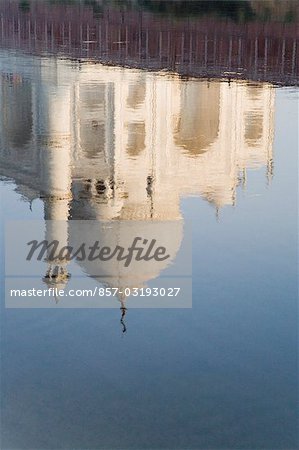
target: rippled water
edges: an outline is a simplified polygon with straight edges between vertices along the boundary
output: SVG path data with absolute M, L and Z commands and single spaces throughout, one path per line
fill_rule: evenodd
M 140 2 L 136 8 L 97 3 L 65 5 L 54 3 L 8 1 L 0 6 L 11 22 L 3 21 L 0 57 L 0 130 L 1 221 L 61 221 L 67 228 L 67 238 L 73 242 L 78 238 L 73 220 L 95 220 L 124 231 L 128 223 L 138 235 L 141 223 L 160 232 L 172 244 L 174 267 L 191 226 L 192 230 L 192 308 L 136 308 L 131 297 L 120 304 L 116 297 L 108 309 L 77 309 L 65 299 L 41 299 L 41 308 L 5 308 L 3 285 L 1 319 L 1 449 L 16 449 L 282 449 L 297 448 L 297 216 L 298 138 L 297 39 L 290 1 L 271 10 L 266 21 L 261 2 L 236 2 L 228 9 L 211 10 L 196 1 L 182 18 L 178 3 Z M 212 47 L 223 55 L 216 40 L 207 39 L 205 66 L 204 39 L 196 34 L 205 21 L 217 24 L 218 39 L 228 39 L 228 57 L 216 66 L 212 59 Z M 131 45 L 117 48 L 115 33 L 130 19 L 139 58 Z M 173 48 L 171 65 L 163 38 L 151 41 L 145 32 L 158 27 L 171 34 Z M 67 269 L 94 289 L 99 283 L 85 265 L 73 264 Z M 158 272 L 155 267 L 141 279 L 144 286 L 153 286 L 163 277 L 164 269 Z M 106 49 L 81 36 L 97 24 L 97 36 Z M 45 273 L 41 271 L 33 282 L 37 288 L 45 285 Z M 136 14 L 143 19 L 138 34 L 134 33 Z M 65 287 L 73 287 L 75 277 L 62 280 Z M 267 42 L 268 61 L 259 48 Z M 184 36 L 184 47 L 181 40 L 186 21 L 191 24 Z M 71 36 L 61 25 L 72 24 Z M 204 47 L 193 47 L 196 36 Z M 273 36 L 281 25 L 284 35 Z M 256 45 L 253 31 L 260 30 Z M 238 54 L 246 63 L 238 66 Z M 180 44 L 173 44 L 175 35 L 179 36 Z M 103 23 L 112 27 L 104 32 Z

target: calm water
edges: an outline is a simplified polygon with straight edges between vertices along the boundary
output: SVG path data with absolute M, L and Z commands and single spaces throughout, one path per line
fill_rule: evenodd
M 192 308 L 139 308 L 127 297 L 125 318 L 117 298 L 106 309 L 68 308 L 67 299 L 41 299 L 41 308 L 5 308 L 4 257 L 1 262 L 1 449 L 247 449 L 297 449 L 297 406 L 298 384 L 297 361 L 297 303 L 298 109 L 297 68 L 297 39 L 292 20 L 293 2 L 286 9 L 275 7 L 266 21 L 260 2 L 237 2 L 227 10 L 205 10 L 205 20 L 196 8 L 181 19 L 193 21 L 193 45 L 175 48 L 174 59 L 183 54 L 180 66 L 163 58 L 163 40 L 147 44 L 146 31 L 141 29 L 142 41 L 136 55 L 128 44 L 127 68 L 119 66 L 126 49 L 92 47 L 91 60 L 76 40 L 75 30 L 62 42 L 61 7 L 69 24 L 77 14 L 83 24 L 106 20 L 113 27 L 128 17 L 134 26 L 134 14 L 141 15 L 148 28 L 170 24 L 170 32 L 179 34 L 180 44 L 183 25 L 176 16 L 180 11 L 161 7 L 153 11 L 153 2 L 140 2 L 139 8 L 91 5 L 48 5 L 47 42 L 44 33 L 46 2 L 6 2 L 1 7 L 16 26 L 3 28 L 0 56 L 0 151 L 1 221 L 60 220 L 68 227 L 68 239 L 76 239 L 72 227 L 72 220 L 95 220 L 122 227 L 128 224 L 139 233 L 141 220 L 150 228 L 162 223 L 161 231 L 173 246 L 173 266 L 183 249 L 188 228 L 192 228 Z M 205 68 L 193 46 L 199 20 L 216 21 L 224 36 L 235 35 L 238 26 L 246 28 L 239 57 L 252 50 L 253 71 L 251 76 L 243 63 L 239 68 L 233 40 L 230 57 L 214 67 L 209 50 Z M 268 36 L 268 63 L 258 50 L 254 72 L 256 49 L 249 36 L 260 26 L 259 43 Z M 81 277 L 87 287 L 100 284 L 89 277 L 88 268 L 75 264 L 67 269 Z M 142 279 L 143 286 L 155 286 L 164 274 L 154 271 Z M 192 75 L 212 69 L 213 79 L 177 76 L 188 71 Z M 285 33 L 276 44 L 270 27 L 283 27 Z M 43 271 L 31 284 L 37 287 L 45 285 Z M 72 288 L 73 278 L 63 280 L 63 286 Z M 108 56 L 112 65 L 98 64 Z M 234 65 L 235 77 L 226 72 Z M 4 239 L 0 253 L 4 256 Z

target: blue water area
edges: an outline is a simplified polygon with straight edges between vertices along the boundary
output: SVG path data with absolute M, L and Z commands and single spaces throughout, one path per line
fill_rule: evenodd
M 297 447 L 298 341 L 297 215 L 298 199 L 297 131 L 298 109 L 298 90 L 294 88 L 277 88 L 265 83 L 180 80 L 177 76 L 109 68 L 95 64 L 84 66 L 57 59 L 14 55 L 10 61 L 2 54 L 1 163 L 1 217 L 2 229 L 1 256 L 1 449 L 217 449 L 292 450 Z M 126 301 L 125 334 L 119 308 L 63 308 L 63 299 L 57 305 L 50 299 L 47 308 L 5 308 L 4 223 L 10 220 L 17 221 L 63 219 L 139 220 L 141 214 L 143 220 L 181 220 L 192 227 L 192 308 L 130 308 L 130 298 Z M 115 183 L 111 195 L 107 182 L 112 176 Z M 72 200 L 65 200 L 56 192 L 69 193 Z M 149 280 L 153 286 L 162 273 Z M 81 276 L 88 280 L 88 273 L 82 269 Z

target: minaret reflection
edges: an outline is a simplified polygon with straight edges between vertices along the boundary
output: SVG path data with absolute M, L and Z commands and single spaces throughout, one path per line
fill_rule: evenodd
M 133 237 L 154 234 L 162 236 L 174 262 L 183 237 L 183 221 L 180 209 L 181 196 L 199 196 L 212 204 L 217 212 L 223 207 L 236 204 L 237 186 L 246 186 L 246 169 L 266 167 L 268 180 L 272 177 L 273 158 L 272 153 L 275 91 L 271 85 L 265 83 L 256 85 L 241 81 L 221 82 L 217 81 L 185 80 L 173 75 L 155 74 L 92 64 L 78 65 L 56 60 L 46 60 L 45 69 L 31 77 L 31 112 L 24 112 L 24 121 L 32 120 L 32 136 L 26 137 L 19 161 L 28 168 L 27 172 L 17 165 L 18 148 L 6 133 L 1 140 L 1 164 L 3 174 L 14 178 L 19 186 L 23 185 L 38 190 L 44 202 L 47 240 L 57 239 L 63 245 L 74 245 L 87 240 L 85 235 L 74 231 L 73 220 L 103 221 L 100 238 L 103 245 L 114 247 L 119 241 L 131 243 Z M 156 278 L 164 268 L 154 263 L 146 268 L 140 265 L 132 268 L 131 276 L 117 263 L 97 268 L 98 281 L 117 287 L 144 285 L 150 280 Z M 45 279 L 49 282 L 65 285 L 68 278 L 66 263 L 62 261 L 58 267 L 50 267 Z M 3 109 L 1 131 L 7 127 L 7 120 L 12 121 L 11 101 L 2 101 Z M 86 261 L 80 263 L 85 273 L 94 275 L 94 268 Z M 13 125 L 21 131 L 24 127 L 23 119 L 19 118 Z M 99 229 L 90 227 L 88 239 L 92 240 Z M 24 83 L 25 94 L 19 98 L 28 98 L 28 86 Z M 7 97 L 7 86 L 1 89 Z M 2 76 L 2 85 L 8 82 Z
M 45 236 L 45 240 L 49 242 L 58 241 L 59 245 L 57 252 L 62 248 L 68 245 L 68 225 L 70 201 L 72 196 L 71 191 L 71 139 L 70 86 L 54 86 L 56 87 L 45 94 L 41 88 L 39 99 L 40 106 L 39 111 L 39 117 L 43 117 L 39 124 L 39 135 L 41 164 L 40 177 L 40 195 L 44 202 Z M 48 265 L 48 269 L 44 279 L 47 285 L 56 287 L 60 289 L 65 288 L 69 276 L 67 268 L 67 260 L 60 258 L 57 261 L 49 260 Z M 48 258 L 50 255 L 51 248 L 48 252 Z

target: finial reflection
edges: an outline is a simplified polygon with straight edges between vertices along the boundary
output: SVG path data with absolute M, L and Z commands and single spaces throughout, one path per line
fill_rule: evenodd
M 120 321 L 122 328 L 122 333 L 126 333 L 127 331 L 127 327 L 124 320 L 126 315 L 127 309 L 122 301 L 121 305 L 122 305 L 120 309 L 121 311 L 121 317 Z

